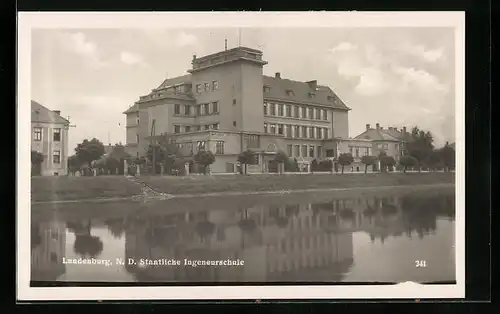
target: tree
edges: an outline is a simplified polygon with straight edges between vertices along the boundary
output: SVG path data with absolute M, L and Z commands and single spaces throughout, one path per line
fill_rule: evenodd
M 195 161 L 203 166 L 205 171 L 206 175 L 208 171 L 208 167 L 215 162 L 215 158 L 214 154 L 211 151 L 201 150 L 193 157 Z
M 400 157 L 399 163 L 404 167 L 403 171 L 405 174 L 408 167 L 413 167 L 419 164 L 416 158 L 412 156 L 408 155 L 405 155 Z
M 376 160 L 377 160 L 377 157 L 373 156 L 368 156 L 368 155 L 366 156 L 362 156 L 361 161 L 365 166 L 365 173 L 366 175 L 368 166 L 372 166 L 374 165 Z
M 74 251 L 82 257 L 96 257 L 102 252 L 103 248 L 103 243 L 99 237 L 93 236 L 91 234 L 91 221 L 89 220 L 86 225 L 79 223 L 73 224 L 71 228 L 75 234 Z
M 421 170 L 421 166 L 427 164 L 432 153 L 434 149 L 433 140 L 432 134 L 428 131 L 421 130 L 417 127 L 413 127 L 408 142 L 405 146 L 405 155 L 410 155 L 414 157 L 418 162 L 419 171 Z
M 389 171 L 387 170 L 392 170 L 393 168 L 396 164 L 394 157 L 385 155 L 384 155 L 379 158 L 381 166 L 381 169 L 385 172 Z
M 210 236 L 214 233 L 215 229 L 215 224 L 207 220 L 206 220 L 199 222 L 196 226 L 196 230 L 199 236 L 204 239 Z
M 31 150 L 31 174 L 34 175 L 41 175 L 41 165 L 44 160 L 44 158 L 43 154 L 33 150 Z
M 299 170 L 297 161 L 295 158 L 291 159 L 290 158 L 285 162 L 284 169 L 285 167 L 285 172 L 298 172 Z
M 342 166 L 341 169 L 342 169 L 341 172 L 343 175 L 344 171 L 344 166 L 352 164 L 352 163 L 354 160 L 353 156 L 349 153 L 343 153 L 339 155 L 338 159 L 338 163 Z
M 113 218 L 105 220 L 105 224 L 108 228 L 108 230 L 114 238 L 118 239 L 122 237 L 124 235 L 125 231 L 125 224 L 122 218 Z
M 81 166 L 82 166 L 80 161 L 76 155 L 71 155 L 73 156 L 68 157 L 68 169 L 71 174 L 75 176 L 76 172 L 81 170 Z
M 82 164 L 85 163 L 90 167 L 93 160 L 99 160 L 103 156 L 105 151 L 103 143 L 98 140 L 98 139 L 94 138 L 90 141 L 86 139 L 75 148 L 76 155 L 78 159 Z
M 317 160 L 315 158 L 313 161 L 312 159 L 311 166 L 311 172 L 317 171 L 319 167 L 318 164 Z
M 153 173 L 157 173 L 157 166 L 161 164 L 162 163 L 164 163 L 167 155 L 165 149 L 158 144 L 149 144 L 146 150 L 146 156 L 148 163 L 152 164 L 152 169 Z
M 448 171 L 455 168 L 455 150 L 447 141 L 445 145 L 441 150 L 441 154 L 444 166 L 445 166 L 445 171 Z
M 279 173 L 282 173 L 282 164 L 284 169 L 284 165 L 288 160 L 289 159 L 286 153 L 282 151 L 278 151 L 274 159 L 278 164 Z
M 244 174 L 247 174 L 247 165 L 249 164 L 253 164 L 255 160 L 255 154 L 253 151 L 249 150 L 246 150 L 239 154 L 237 159 L 240 164 L 244 165 L 244 171 L 243 169 Z

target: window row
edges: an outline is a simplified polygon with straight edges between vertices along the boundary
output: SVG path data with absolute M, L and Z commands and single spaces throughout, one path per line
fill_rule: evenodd
M 322 158 L 323 152 L 323 147 L 321 146 L 307 145 L 294 145 L 290 144 L 288 145 L 287 146 L 287 153 L 289 157 L 311 157 Z
M 189 151 L 192 153 L 194 144 L 193 142 L 189 142 L 185 143 L 177 143 L 176 146 L 177 148 Z M 215 154 L 224 154 L 224 141 L 216 141 L 215 146 Z M 204 150 L 206 150 L 206 141 L 197 141 L 196 143 L 196 147 L 197 151 Z
M 203 126 L 199 125 L 193 126 L 186 125 L 188 126 L 174 125 L 174 133 L 178 133 L 187 132 L 185 133 L 194 132 L 199 132 L 203 130 L 218 130 L 221 124 L 217 123 L 213 123 L 215 124 L 208 124 Z
M 197 93 L 208 92 L 214 91 L 219 89 L 219 82 L 217 81 L 213 81 L 210 83 L 205 83 L 197 84 L 196 87 L 196 91 Z
M 218 114 L 219 112 L 219 104 L 217 100 L 216 102 L 194 105 L 186 105 L 174 104 L 174 115 L 195 116 L 202 116 Z
M 42 141 L 43 129 L 40 127 L 35 127 L 33 128 L 34 136 L 33 134 L 34 141 Z M 53 133 L 52 140 L 55 142 L 60 142 L 61 140 L 61 129 L 59 128 L 55 128 L 54 130 L 53 128 Z
M 324 127 L 302 126 L 297 125 L 275 124 L 270 124 L 264 123 L 264 133 L 284 135 L 288 138 L 293 138 L 316 139 L 329 139 L 329 129 Z
M 326 109 L 303 106 L 290 105 L 264 102 L 264 115 L 271 116 L 284 117 L 297 118 L 317 120 L 328 120 L 328 112 Z
M 349 146 L 349 151 L 352 156 L 355 157 L 369 156 L 371 153 L 370 148 L 368 147 L 363 147 Z

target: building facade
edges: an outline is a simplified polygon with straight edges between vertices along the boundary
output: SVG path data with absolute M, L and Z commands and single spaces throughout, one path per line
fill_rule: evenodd
M 35 101 L 31 101 L 31 150 L 41 153 L 44 157 L 41 165 L 39 174 L 44 176 L 67 175 L 68 145 L 68 137 L 69 121 L 61 116 L 59 111 L 49 109 Z
M 150 93 L 141 97 L 134 105 L 124 112 L 127 116 L 126 135 L 127 152 L 133 156 L 144 156 L 148 146 L 157 137 L 165 134 L 171 136 L 178 147 L 188 155 L 195 155 L 199 149 L 211 150 L 216 156 L 216 161 L 211 167 L 211 172 L 237 172 L 237 156 L 243 151 L 249 149 L 256 152 L 255 165 L 249 166 L 248 172 L 268 172 L 269 163 L 278 151 L 286 152 L 288 156 L 304 162 L 338 156 L 340 139 L 348 139 L 348 115 L 349 109 L 330 87 L 318 85 L 317 81 L 301 82 L 282 78 L 280 72 L 271 77 L 263 75 L 263 67 L 268 63 L 263 60 L 261 51 L 244 47 L 238 47 L 202 57 L 193 56 L 192 66 L 187 75 L 167 79 Z

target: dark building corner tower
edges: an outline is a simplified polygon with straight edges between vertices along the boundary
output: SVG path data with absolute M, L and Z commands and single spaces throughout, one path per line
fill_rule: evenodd
M 193 92 L 198 103 L 219 101 L 220 107 L 220 130 L 226 130 L 263 133 L 264 115 L 262 108 L 263 100 L 263 66 L 268 63 L 262 59 L 262 51 L 245 47 L 238 47 L 198 58 L 193 55 L 192 69 L 188 71 L 192 76 Z M 210 93 L 204 92 L 212 84 L 217 84 L 217 88 Z

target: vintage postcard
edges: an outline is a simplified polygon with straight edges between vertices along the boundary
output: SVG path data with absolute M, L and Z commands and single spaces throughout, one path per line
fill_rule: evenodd
M 18 22 L 18 300 L 223 299 L 412 299 L 465 297 L 464 65 L 465 23 L 464 12 L 322 12 L 34 13 L 20 12 Z

